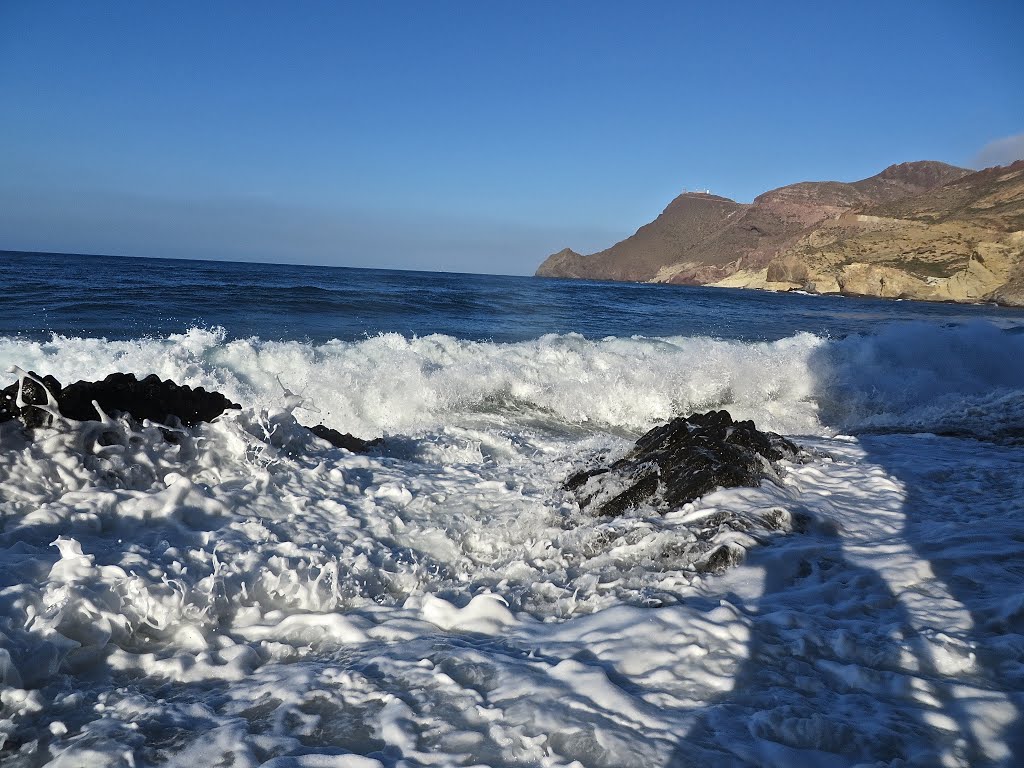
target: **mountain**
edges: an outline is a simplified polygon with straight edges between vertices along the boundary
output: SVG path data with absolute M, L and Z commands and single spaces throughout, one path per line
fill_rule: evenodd
M 746 206 L 719 196 L 701 193 L 684 193 L 672 201 L 656 220 L 640 228 L 634 235 L 606 250 L 589 256 L 583 256 L 567 249 L 548 258 L 536 272 L 541 276 L 564 277 L 578 277 L 630 281 L 647 281 L 655 278 L 663 267 L 671 263 L 678 255 L 687 253 L 721 231 L 733 217 L 742 213 Z
M 802 182 L 766 192 L 747 205 L 711 194 L 684 193 L 671 202 L 657 219 L 608 249 L 587 257 L 566 249 L 548 258 L 537 271 L 538 276 L 694 284 L 964 301 L 990 300 L 1024 304 L 1024 162 L 975 172 L 938 162 L 924 161 L 893 165 L 875 176 L 856 182 Z

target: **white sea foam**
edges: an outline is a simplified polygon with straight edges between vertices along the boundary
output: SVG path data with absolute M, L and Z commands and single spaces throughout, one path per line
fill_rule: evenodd
M 1011 434 L 1024 437 L 1024 335 L 1006 332 L 988 323 L 978 322 L 946 328 L 916 322 L 890 326 L 876 336 L 848 338 L 819 348 L 811 358 L 808 372 L 814 379 L 814 397 L 819 403 L 821 421 L 849 431 L 886 430 L 959 433 L 983 437 Z
M 354 342 L 335 341 L 320 345 L 252 339 L 225 341 L 223 330 L 195 329 L 165 338 L 124 341 L 57 337 L 46 343 L 0 338 L 0 364 L 51 373 L 64 382 L 117 372 L 155 373 L 185 384 L 212 387 L 257 410 L 281 406 L 284 387 L 304 397 L 299 420 L 325 423 L 367 438 L 389 433 L 407 434 L 482 418 L 485 424 L 503 418 L 637 432 L 677 414 L 725 406 L 739 418 L 752 418 L 763 428 L 793 434 L 886 429 L 932 431 L 952 430 L 985 436 L 1024 427 L 1024 335 L 1008 333 L 984 322 L 945 329 L 920 323 L 894 326 L 878 335 L 830 341 L 805 333 L 773 343 L 749 343 L 690 337 L 587 340 L 579 335 L 546 336 L 534 341 L 504 344 L 465 341 L 439 335 L 410 339 L 392 333 Z
M 298 415 L 306 420 L 319 419 L 365 437 L 445 426 L 473 414 L 499 415 L 523 413 L 568 424 L 588 424 L 637 431 L 677 413 L 725 405 L 791 432 L 813 424 L 813 413 L 803 404 L 810 393 L 806 359 L 823 342 L 808 334 L 766 345 L 693 338 L 588 340 L 579 335 L 549 335 L 534 341 L 506 344 L 466 341 L 439 335 L 410 339 L 392 333 L 354 342 L 333 341 L 320 345 L 252 339 L 225 341 L 223 331 L 194 329 L 168 338 L 110 342 L 94 339 L 56 337 L 49 343 L 0 340 L 0 366 L 15 364 L 50 373 L 62 381 L 99 376 L 112 371 L 153 372 L 184 384 L 212 387 L 254 408 L 277 407 L 282 401 L 282 386 L 302 395 L 309 410 Z
M 985 437 L 1006 436 L 1020 425 L 1011 405 L 1024 389 L 1022 338 L 979 325 L 945 329 L 913 326 L 833 342 L 805 334 L 767 345 L 688 338 L 588 340 L 566 335 L 507 345 L 391 336 L 315 345 L 225 339 L 217 331 L 126 342 L 55 338 L 50 343 L 0 340 L 0 365 L 19 365 L 69 381 L 124 370 L 218 388 L 246 407 L 165 443 L 156 429 L 117 422 L 54 425 L 29 440 L 12 424 L 0 425 L 0 752 L 5 767 L 118 765 L 357 766 L 482 765 L 590 766 L 911 764 L 944 765 L 1013 764 L 1024 703 L 1024 616 L 1019 561 L 1024 554 L 1024 456 L 1013 445 L 905 434 L 842 437 L 838 431 L 913 431 L 936 425 Z M 781 485 L 719 491 L 664 516 L 641 510 L 619 519 L 590 519 L 557 490 L 561 481 L 590 457 L 624 451 L 637 432 L 676 413 L 720 406 L 800 438 L 817 459 L 785 470 Z M 306 398 L 293 415 L 371 437 L 387 432 L 386 449 L 365 457 L 334 449 L 297 427 L 282 386 Z M 715 546 L 746 553 L 746 563 L 719 576 L 702 573 L 699 559 Z

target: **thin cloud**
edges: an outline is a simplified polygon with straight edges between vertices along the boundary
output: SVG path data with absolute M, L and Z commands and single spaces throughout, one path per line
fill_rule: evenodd
M 1006 165 L 1018 160 L 1024 159 L 1024 133 L 1023 133 L 994 140 L 986 144 L 977 154 L 974 161 L 976 167 L 983 168 L 998 165 Z

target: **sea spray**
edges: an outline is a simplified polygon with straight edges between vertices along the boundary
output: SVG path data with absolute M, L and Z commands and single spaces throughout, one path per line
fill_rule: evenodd
M 1006 760 L 1024 689 L 1020 612 L 1022 457 L 1014 446 L 931 436 L 840 434 L 914 431 L 959 417 L 968 435 L 1004 439 L 1015 424 L 1021 337 L 992 327 L 910 327 L 834 340 L 803 333 L 777 342 L 742 342 L 700 337 L 587 339 L 567 334 L 509 343 L 388 335 L 318 344 L 238 339 L 200 328 L 167 337 L 116 341 L 54 336 L 49 342 L 0 340 L 0 362 L 75 380 L 123 370 L 219 389 L 244 408 L 162 440 L 159 428 L 112 417 L 87 425 L 59 420 L 28 437 L 15 422 L 0 425 L 0 745 L 4 766 L 111 764 L 297 764 L 361 759 L 364 765 L 458 764 L 576 766 L 756 761 L 767 755 L 792 763 L 912 760 L 961 766 Z M 650 423 L 714 405 L 800 439 L 813 460 L 781 467 L 777 482 L 710 493 L 673 511 L 638 508 L 615 520 L 587 515 L 560 486 L 594 458 L 621 457 Z M 298 422 L 315 422 L 386 439 L 371 455 L 354 455 L 316 439 Z M 744 553 L 743 563 L 712 577 L 698 566 L 709 545 Z
M 322 344 L 245 339 L 227 340 L 223 329 L 196 329 L 162 338 L 116 341 L 54 336 L 48 344 L 11 338 L 0 339 L 0 366 L 20 365 L 67 380 L 101 377 L 112 371 L 155 374 L 186 384 L 224 392 L 231 399 L 257 409 L 279 408 L 289 391 L 303 400 L 297 415 L 366 438 L 506 420 L 511 425 L 530 423 L 555 429 L 616 430 L 632 437 L 673 416 L 720 408 L 782 434 L 827 434 L 873 430 L 955 431 L 982 436 L 1005 434 L 1024 426 L 1024 337 L 981 322 L 945 328 L 924 324 L 897 324 L 877 335 L 830 340 L 803 333 L 775 342 L 752 343 L 699 337 L 586 339 L 578 335 L 548 335 L 532 341 L 509 343 L 475 342 L 437 335 L 414 339 L 391 333 L 353 342 L 333 341 Z

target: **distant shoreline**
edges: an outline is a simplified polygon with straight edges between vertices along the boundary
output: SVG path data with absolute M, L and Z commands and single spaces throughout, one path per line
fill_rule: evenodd
M 640 285 L 661 288 L 692 288 L 755 292 L 780 295 L 787 294 L 826 298 L 846 298 L 892 302 L 912 301 L 916 303 L 924 303 L 940 305 L 973 306 L 989 306 L 1010 309 L 1019 309 L 1024 306 L 990 300 L 968 301 L 958 301 L 951 299 L 939 299 L 917 298 L 905 296 L 883 296 L 845 292 L 835 292 L 823 293 L 808 291 L 801 288 L 770 289 L 750 286 L 726 286 L 711 284 L 689 284 L 622 280 L 592 277 L 583 278 L 534 275 L 534 278 L 549 280 L 590 282 L 626 285 Z
M 566 248 L 548 257 L 537 269 L 537 276 L 760 289 L 778 292 L 798 290 L 815 295 L 838 295 L 1005 306 L 1024 306 L 1024 160 L 975 172 L 931 160 L 893 165 L 872 177 L 854 182 L 803 182 L 765 192 L 748 205 L 707 193 L 686 192 L 673 199 L 657 218 L 626 239 L 602 251 L 587 256 Z

